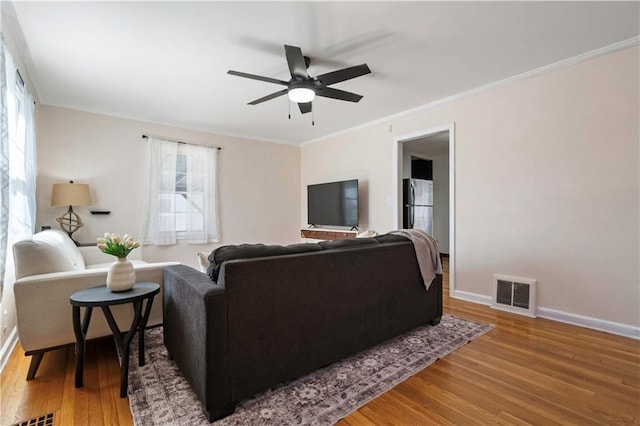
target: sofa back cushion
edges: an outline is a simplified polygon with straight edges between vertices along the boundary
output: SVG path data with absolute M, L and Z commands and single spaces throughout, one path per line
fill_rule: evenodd
M 316 251 L 321 251 L 322 249 L 318 244 L 310 243 L 302 243 L 285 246 L 277 245 L 252 244 L 230 245 L 218 247 L 210 253 L 208 259 L 210 263 L 207 269 L 207 273 L 214 282 L 218 282 L 217 281 L 222 263 L 229 260 L 246 259 L 304 253 Z
M 32 238 L 15 243 L 13 247 L 13 251 L 16 271 L 16 280 L 28 276 L 47 273 L 75 271 L 85 269 L 85 264 L 84 259 L 80 251 L 66 233 L 58 230 L 47 230 L 34 234 Z
M 323 250 L 337 249 L 352 248 L 358 246 L 377 244 L 380 242 L 373 238 L 346 238 L 348 239 L 343 239 L 322 241 L 317 244 L 322 247 Z
M 382 234 L 384 235 L 379 235 L 372 238 L 376 239 L 378 242 L 383 243 L 388 243 L 403 242 L 412 241 L 408 238 L 400 235 L 394 234 Z

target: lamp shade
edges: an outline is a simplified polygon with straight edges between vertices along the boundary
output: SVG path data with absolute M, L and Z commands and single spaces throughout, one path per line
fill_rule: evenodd
M 90 188 L 88 184 L 73 183 L 72 181 L 69 183 L 65 183 L 53 184 L 51 202 L 51 206 L 86 206 L 91 204 Z

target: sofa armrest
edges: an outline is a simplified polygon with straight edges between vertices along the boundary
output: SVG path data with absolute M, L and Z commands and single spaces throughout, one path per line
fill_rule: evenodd
M 14 288 L 19 339 L 23 348 L 26 352 L 41 350 L 74 343 L 75 339 L 72 323 L 72 309 L 68 298 L 75 292 L 85 288 L 106 284 L 107 267 L 99 269 L 41 274 L 21 278 L 15 282 Z M 135 265 L 136 280 L 156 282 L 162 285 L 163 271 L 168 266 L 177 265 L 177 262 L 165 262 Z M 88 333 L 88 338 L 93 338 L 110 335 L 111 331 L 101 313 L 96 311 L 92 318 Z M 113 306 L 114 316 L 122 329 L 129 330 L 132 317 L 131 305 Z M 157 324 L 162 322 L 161 294 L 155 298 L 151 315 L 149 325 Z
M 209 413 L 220 409 L 230 402 L 230 393 L 228 384 L 227 333 L 227 315 L 226 292 L 224 285 L 215 283 L 205 274 L 185 265 L 169 266 L 164 272 L 164 342 L 171 357 L 180 367 L 181 371 Z

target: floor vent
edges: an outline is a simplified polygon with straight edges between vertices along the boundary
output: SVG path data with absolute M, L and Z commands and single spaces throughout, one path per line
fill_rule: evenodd
M 18 423 L 13 424 L 12 426 L 52 426 L 53 422 L 54 414 L 50 413 L 45 415 L 25 421 Z
M 536 317 L 536 280 L 532 279 L 500 275 L 494 275 L 492 308 L 502 310 L 532 317 Z

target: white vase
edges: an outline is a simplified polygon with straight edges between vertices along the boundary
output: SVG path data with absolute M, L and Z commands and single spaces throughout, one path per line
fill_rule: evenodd
M 135 271 L 131 262 L 130 262 L 125 258 L 118 258 L 109 268 L 106 280 L 106 284 L 109 290 L 113 292 L 119 292 L 131 289 L 135 283 Z

